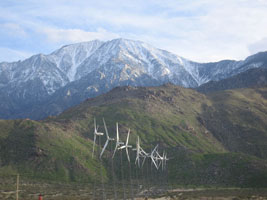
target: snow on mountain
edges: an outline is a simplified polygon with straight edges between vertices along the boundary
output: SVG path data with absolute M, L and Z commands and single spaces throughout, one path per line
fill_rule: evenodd
M 13 85 L 15 87 L 30 80 L 40 79 L 46 89 L 46 92 L 50 95 L 60 88 L 64 86 L 68 83 L 75 80 L 74 79 L 76 72 L 78 66 L 100 46 L 104 43 L 95 39 L 94 41 L 69 45 L 65 46 L 54 52 L 48 55 L 41 54 L 35 55 L 25 60 L 11 63 L 0 63 L 0 76 L 2 79 L 0 87 L 4 87 L 9 85 Z
M 249 57 L 243 61 L 224 60 L 212 63 L 197 63 L 184 58 L 164 50 L 158 49 L 148 44 L 142 42 L 125 39 L 115 39 L 110 41 L 104 42 L 97 40 L 64 46 L 48 55 L 41 54 L 35 55 L 25 60 L 11 63 L 0 63 L 0 102 L 1 100 L 0 109 L 6 110 L 2 116 L 0 110 L 0 117 L 8 115 L 5 113 L 10 113 L 11 118 L 15 116 L 25 116 L 25 109 L 31 109 L 26 112 L 34 112 L 31 106 L 42 105 L 47 102 L 57 107 L 62 101 L 62 99 L 73 99 L 66 102 L 63 107 L 57 110 L 57 113 L 70 106 L 78 103 L 89 97 L 95 96 L 107 91 L 117 86 L 124 85 L 142 86 L 159 85 L 169 82 L 186 87 L 196 87 L 205 83 L 211 80 L 219 80 L 227 78 L 245 71 L 252 68 L 267 66 L 267 52 L 262 52 Z M 50 114 L 48 110 L 46 116 Z M 22 114 L 17 115 L 18 111 Z
M 109 41 L 105 43 L 99 48 L 78 67 L 77 72 L 76 78 L 78 79 L 87 74 L 97 69 L 101 69 L 107 73 L 112 73 L 116 71 L 127 71 L 126 68 L 134 69 L 137 73 L 132 75 L 137 75 L 146 74 L 157 80 L 162 81 L 168 81 L 188 87 L 197 85 L 196 81 L 192 78 L 183 64 L 183 60 L 185 59 L 178 56 L 169 52 L 163 50 L 157 49 L 149 45 L 139 41 L 128 40 L 124 39 L 114 39 L 116 40 Z M 121 75 L 128 76 L 130 79 L 129 73 L 124 73 Z M 120 77 L 121 79 L 125 79 L 126 77 Z M 118 77 L 114 74 L 113 78 Z M 186 74 L 185 76 L 181 76 L 182 74 Z
M 98 40 L 94 40 L 90 42 L 79 43 L 71 45 L 68 45 L 63 47 L 49 55 L 48 54 L 48 59 L 55 63 L 57 67 L 65 73 L 69 79 L 70 82 L 75 80 L 76 70 L 77 72 L 77 67 L 97 49 L 104 43 Z
M 40 79 L 46 88 L 49 95 L 53 93 L 58 89 L 73 81 L 79 80 L 79 79 L 95 70 L 100 70 L 104 76 L 113 74 L 113 78 L 124 80 L 133 76 L 138 76 L 145 74 L 161 82 L 167 81 L 187 87 L 195 87 L 212 80 L 219 80 L 251 68 L 259 67 L 263 65 L 263 61 L 253 62 L 256 56 L 251 56 L 243 61 L 222 61 L 214 63 L 197 63 L 163 50 L 158 49 L 152 46 L 142 42 L 124 39 L 115 39 L 110 41 L 104 42 L 97 40 L 69 45 L 63 47 L 48 55 L 39 54 L 22 61 L 10 63 L 0 63 L 0 88 L 12 83 L 17 84 L 35 79 Z M 133 69 L 136 73 L 126 73 Z M 115 72 L 120 74 L 114 74 Z
M 17 87 L 23 83 L 25 83 L 37 79 L 41 80 L 43 84 L 46 88 L 48 94 L 52 94 L 57 89 L 63 86 L 69 81 L 63 72 L 55 66 L 55 63 L 51 62 L 46 56 L 42 54 L 38 54 L 29 58 L 25 60 L 14 63 L 4 63 L 0 64 L 1 72 L 0 70 L 0 75 L 3 80 L 1 86 L 4 87 L 10 86 Z

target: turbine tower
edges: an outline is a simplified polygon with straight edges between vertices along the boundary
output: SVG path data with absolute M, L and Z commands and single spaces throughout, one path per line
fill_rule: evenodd
M 163 169 L 166 169 L 167 162 L 169 159 L 167 156 L 167 154 L 164 150 L 163 157 Z

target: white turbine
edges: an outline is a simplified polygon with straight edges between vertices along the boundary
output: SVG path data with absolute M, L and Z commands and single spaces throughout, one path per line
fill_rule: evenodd
M 100 157 L 101 158 L 109 142 L 109 141 L 113 141 L 114 139 L 115 138 L 110 138 L 108 134 L 108 132 L 104 118 L 103 117 L 103 121 L 106 134 L 107 138 L 107 139 L 103 148 L 101 152 Z
M 133 149 L 133 151 L 136 151 L 136 157 L 135 164 L 137 164 L 137 165 L 140 169 L 140 161 L 141 157 L 143 159 L 142 164 L 143 167 L 145 160 L 148 156 L 148 153 L 145 152 L 140 145 L 140 142 L 139 135 L 136 142 L 136 148 Z
M 139 135 L 137 138 L 136 144 L 136 148 L 132 150 L 135 151 L 136 151 L 136 157 L 135 164 L 137 164 L 137 165 L 140 169 L 140 146 Z
M 156 146 L 150 154 L 149 156 L 151 159 L 156 168 L 157 170 L 158 168 L 159 167 L 157 162 L 158 158 L 156 153 L 157 151 L 158 145 L 156 145 Z
M 156 160 L 160 161 L 159 162 L 158 168 L 159 166 L 160 168 L 160 164 L 162 166 L 162 170 L 164 170 L 166 167 L 167 162 L 169 159 L 168 157 L 167 159 L 167 154 L 164 150 L 163 153 L 162 157 L 158 152 L 157 150 L 156 152 L 157 155 Z
M 97 136 L 101 136 L 105 133 L 99 132 L 98 131 L 98 126 L 96 124 L 96 120 L 94 117 L 94 140 L 93 147 L 92 158 L 94 154 L 94 151 L 96 139 Z
M 129 129 L 126 141 L 125 145 L 122 146 L 117 149 L 120 150 L 125 149 L 126 151 L 128 162 L 130 162 L 129 151 L 128 153 L 128 148 L 132 148 L 132 146 L 130 145 L 128 145 L 130 132 L 130 129 Z
M 169 159 L 168 157 L 167 159 L 167 154 L 164 150 L 163 159 L 163 163 L 164 167 L 162 168 L 166 169 L 167 162 Z
M 165 151 L 163 151 L 163 155 L 161 156 L 157 150 L 156 152 L 157 156 L 156 157 L 156 161 L 158 162 L 158 166 L 159 168 L 161 164 L 162 166 L 162 170 L 164 170 L 164 161 Z
M 118 125 L 118 121 L 116 124 L 116 143 L 114 151 L 112 158 L 114 158 L 116 152 L 120 146 L 124 144 L 124 143 L 119 140 L 119 134 Z
M 155 160 L 158 164 L 158 168 L 159 168 L 161 164 L 162 168 L 163 171 L 166 167 L 167 162 L 169 159 L 168 157 L 167 159 L 167 154 L 164 150 L 163 153 L 162 157 L 157 150 L 156 152 Z
M 147 157 L 148 159 L 149 155 L 150 154 L 146 153 L 140 146 L 140 154 L 143 159 L 142 166 L 142 168 L 144 164 Z

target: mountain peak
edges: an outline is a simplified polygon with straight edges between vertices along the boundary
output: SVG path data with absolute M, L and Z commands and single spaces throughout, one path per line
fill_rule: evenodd
M 99 46 L 105 42 L 98 40 L 94 40 L 90 41 L 77 43 L 66 45 L 63 46 L 50 54 L 51 55 L 57 54 L 66 51 L 64 52 L 68 51 L 72 52 L 82 48 L 82 49 L 91 48 L 93 46 Z
M 117 38 L 109 41 L 111 42 L 126 43 L 145 43 L 143 42 L 138 40 L 134 40 L 125 38 Z
M 70 82 L 75 80 L 75 74 L 76 76 L 78 66 L 87 58 L 99 48 L 104 42 L 103 42 L 99 40 L 93 40 L 93 41 L 77 43 L 69 45 L 64 46 L 61 48 L 48 55 L 51 61 L 57 64 L 55 65 L 66 74 Z
M 93 97 L 108 91 L 117 86 L 129 85 L 134 86 L 154 86 L 169 83 L 185 87 L 196 87 L 211 80 L 221 80 L 238 74 L 252 68 L 267 66 L 267 60 L 263 53 L 257 54 L 244 61 L 223 61 L 212 63 L 199 63 L 188 60 L 167 51 L 161 50 L 143 42 L 122 38 L 118 38 L 105 42 L 96 40 L 67 45 L 47 55 L 39 54 L 20 62 L 8 63 L 0 63 L 0 89 L 3 97 L 0 101 L 3 101 L 3 110 L 5 105 L 10 105 L 11 114 L 18 112 L 14 109 L 19 108 L 19 113 L 23 113 L 25 108 L 32 108 L 33 105 L 42 105 L 45 107 L 46 102 L 51 102 L 61 108 L 50 112 L 56 114 L 68 107 L 81 102 L 89 97 Z M 15 102 L 4 102 L 12 96 Z M 64 97 L 67 102 L 63 105 Z M 2 114 L 6 118 L 7 114 Z
M 107 48 L 111 50 L 116 49 L 122 49 L 131 51 L 134 48 L 138 47 L 140 48 L 141 46 L 145 46 L 145 43 L 140 41 L 138 41 L 122 38 L 119 38 L 115 39 L 108 41 L 105 43 L 106 47 L 104 48 Z M 147 43 L 146 46 L 148 46 Z

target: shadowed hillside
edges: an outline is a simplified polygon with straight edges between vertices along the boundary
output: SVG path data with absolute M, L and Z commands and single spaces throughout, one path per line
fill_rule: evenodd
M 233 76 L 229 78 L 218 81 L 211 81 L 200 86 L 201 87 L 195 88 L 200 92 L 207 93 L 212 92 L 226 90 L 232 89 L 243 88 L 263 87 L 267 85 L 267 69 L 265 68 L 257 68 L 253 69 L 250 69 L 237 75 Z

